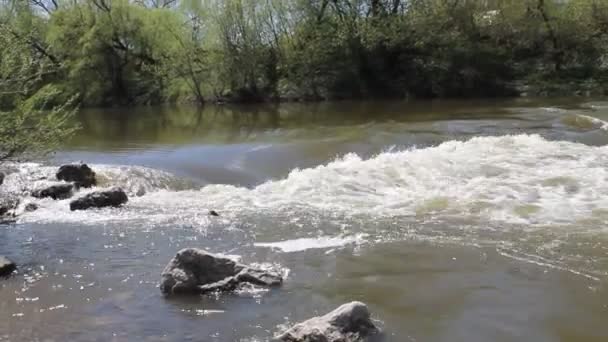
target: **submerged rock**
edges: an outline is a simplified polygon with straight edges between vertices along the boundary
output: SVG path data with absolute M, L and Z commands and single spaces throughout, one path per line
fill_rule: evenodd
M 210 210 L 208 214 L 211 216 L 219 217 L 220 216 L 219 213 L 218 213 L 214 210 Z
M 136 196 L 139 197 L 143 197 L 146 193 L 146 189 L 142 186 L 141 186 L 137 189 L 136 193 Z
M 16 264 L 10 260 L 3 256 L 0 256 L 0 277 L 4 277 L 8 276 L 13 272 L 16 270 Z
M 24 207 L 24 211 L 27 212 L 32 212 L 38 210 L 39 208 L 38 204 L 34 203 L 29 203 Z
M 282 277 L 278 274 L 250 267 L 236 262 L 230 259 L 212 254 L 200 249 L 189 248 L 179 251 L 163 271 L 160 288 L 162 293 L 166 295 L 181 294 L 201 294 L 219 291 L 233 291 L 241 284 L 246 283 L 269 287 L 282 285 Z
M 380 337 L 380 331 L 372 321 L 367 307 L 364 303 L 358 302 L 352 302 L 343 305 L 331 312 L 323 316 L 313 318 L 301 323 L 297 324 L 283 333 L 275 337 L 274 341 L 287 342 L 353 342 L 370 341 L 375 337 Z
M 96 175 L 94 171 L 86 164 L 70 164 L 61 166 L 59 170 L 56 175 L 56 179 L 68 182 L 72 182 L 78 187 L 89 188 L 97 184 Z
M 122 189 L 118 188 L 114 188 L 106 191 L 94 192 L 75 200 L 70 203 L 70 208 L 72 211 L 77 210 L 85 210 L 91 208 L 118 207 L 128 202 L 128 197 Z
M 57 200 L 66 199 L 72 197 L 73 193 L 74 186 L 71 184 L 61 184 L 59 185 L 54 185 L 42 190 L 37 190 L 32 193 L 32 196 L 38 198 L 52 198 L 53 200 Z

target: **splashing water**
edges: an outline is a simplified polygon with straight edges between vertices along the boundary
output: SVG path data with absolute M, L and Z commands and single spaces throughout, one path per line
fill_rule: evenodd
M 450 141 L 435 147 L 382 153 L 366 161 L 355 154 L 348 154 L 328 164 L 312 168 L 292 171 L 285 179 L 267 182 L 251 189 L 226 185 L 209 185 L 201 189 L 177 190 L 185 186 L 167 173 L 139 167 L 124 167 L 94 166 L 105 179 L 101 186 L 124 186 L 132 197 L 145 188 L 145 195 L 132 198 L 123 210 L 101 210 L 84 213 L 71 213 L 64 201 L 47 201 L 41 210 L 24 215 L 22 221 L 35 221 L 98 222 L 102 220 L 145 220 L 155 222 L 186 221 L 201 217 L 210 208 L 237 215 L 252 213 L 280 214 L 291 217 L 313 213 L 337 213 L 348 217 L 363 216 L 381 218 L 391 217 L 444 218 L 465 217 L 470 221 L 501 222 L 539 226 L 558 224 L 571 224 L 584 220 L 608 221 L 608 199 L 604 194 L 608 192 L 608 176 L 605 166 L 608 161 L 608 148 L 588 146 L 570 142 L 546 140 L 536 134 L 511 136 L 474 138 L 464 142 Z M 25 173 L 33 167 L 28 165 Z

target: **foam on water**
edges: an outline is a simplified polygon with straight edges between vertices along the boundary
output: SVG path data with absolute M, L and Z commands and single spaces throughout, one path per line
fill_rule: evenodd
M 65 201 L 46 201 L 40 210 L 22 216 L 23 221 L 64 221 L 81 223 L 123 220 L 161 223 L 165 222 L 204 225 L 207 220 L 206 211 L 210 209 L 221 211 L 227 219 L 247 214 L 279 214 L 294 218 L 317 213 L 350 217 L 408 217 L 425 220 L 458 218 L 476 222 L 504 222 L 534 226 L 557 224 L 570 224 L 585 220 L 608 222 L 608 214 L 603 208 L 608 207 L 608 171 L 608 147 L 595 147 L 564 141 L 548 141 L 537 135 L 518 135 L 495 137 L 479 137 L 464 141 L 450 141 L 435 147 L 382 153 L 366 161 L 355 154 L 348 154 L 328 164 L 312 168 L 292 171 L 285 179 L 267 182 L 253 189 L 224 185 L 211 185 L 198 189 L 175 191 L 163 180 L 173 178 L 163 172 L 134 167 L 93 166 L 103 175 L 111 175 L 103 186 L 126 186 L 132 195 L 143 185 L 146 189 L 145 195 L 132 198 L 123 210 L 110 209 L 85 212 L 70 212 Z
M 554 113 L 563 113 L 567 111 L 561 108 L 553 107 L 541 107 L 541 109 L 547 112 Z
M 2 186 L 2 194 L 12 194 L 21 197 L 21 202 L 17 212 L 22 215 L 20 222 L 79 222 L 85 224 L 90 224 L 137 219 L 141 216 L 133 216 L 129 211 L 113 210 L 109 209 L 92 212 L 70 212 L 69 203 L 72 199 L 55 201 L 51 199 L 35 199 L 29 196 L 32 191 L 60 183 L 55 177 L 58 168 L 54 166 L 48 166 L 35 163 L 21 163 L 7 165 L 8 173 Z M 192 181 L 184 180 L 163 171 L 137 166 L 91 165 L 97 174 L 98 186 L 90 189 L 82 189 L 74 196 L 79 197 L 91 192 L 112 187 L 119 187 L 125 190 L 132 201 L 137 198 L 143 196 L 148 192 L 171 191 L 179 191 L 193 187 Z M 25 213 L 24 210 L 27 204 L 36 202 L 40 208 L 34 213 Z
M 594 281 L 598 281 L 602 280 L 593 272 L 587 271 L 581 271 L 560 263 L 553 260 L 548 260 L 542 257 L 537 255 L 533 255 L 522 253 L 519 255 L 509 250 L 498 248 L 497 251 L 502 256 L 515 260 L 539 266 L 546 268 L 558 270 L 568 272 Z
M 363 234 L 359 234 L 355 236 L 335 237 L 324 236 L 313 238 L 303 238 L 283 241 L 264 243 L 255 243 L 255 247 L 263 247 L 277 249 L 283 252 L 295 252 L 304 251 L 310 249 L 323 249 L 339 247 L 362 242 L 366 236 Z
M 92 165 L 97 175 L 98 186 L 102 188 L 116 186 L 123 188 L 126 192 L 133 196 L 142 195 L 147 192 L 156 191 L 163 189 L 176 191 L 186 189 L 192 187 L 192 184 L 186 180 L 180 179 L 166 172 L 139 166 L 123 166 L 101 165 Z M 58 168 L 55 166 L 47 166 L 36 163 L 21 163 L 8 165 L 9 172 L 3 185 L 3 190 L 9 192 L 17 194 L 27 192 L 27 190 L 43 188 L 58 182 L 55 177 Z

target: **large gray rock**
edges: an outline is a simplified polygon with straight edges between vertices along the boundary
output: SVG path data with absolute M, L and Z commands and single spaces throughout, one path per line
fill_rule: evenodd
M 122 189 L 118 188 L 114 188 L 106 191 L 94 192 L 75 200 L 70 203 L 70 208 L 72 211 L 77 210 L 85 210 L 91 208 L 118 207 L 128 202 L 128 197 Z
M 0 277 L 4 277 L 9 276 L 12 272 L 16 270 L 16 264 L 10 260 L 3 256 L 0 256 Z
M 70 164 L 61 166 L 59 170 L 56 175 L 56 179 L 68 182 L 72 182 L 78 187 L 89 188 L 97 184 L 96 175 L 94 171 L 86 164 Z
M 66 199 L 72 197 L 74 188 L 73 184 L 60 184 L 58 185 L 54 185 L 44 189 L 38 190 L 32 192 L 32 196 L 38 198 L 52 198 L 53 200 L 57 200 Z
M 316 317 L 296 325 L 289 329 L 285 332 L 275 337 L 274 341 L 287 342 L 356 342 L 376 340 L 376 338 L 380 338 L 380 331 L 372 321 L 370 317 L 370 313 L 366 305 L 360 302 L 353 302 L 343 305 L 331 312 L 321 317 Z
M 246 283 L 269 287 L 282 285 L 282 277 L 278 274 L 252 268 L 224 257 L 218 256 L 196 248 L 189 248 L 179 251 L 162 272 L 160 289 L 164 295 L 185 294 L 201 294 L 219 291 L 233 291 L 241 284 Z

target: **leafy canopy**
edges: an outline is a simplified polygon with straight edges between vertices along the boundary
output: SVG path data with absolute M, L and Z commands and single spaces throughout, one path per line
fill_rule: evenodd
M 68 123 L 73 113 L 73 109 L 69 109 L 71 101 L 60 104 L 53 104 L 60 91 L 51 84 L 44 84 L 46 80 L 58 72 L 58 66 L 53 63 L 39 52 L 33 50 L 27 37 L 22 37 L 8 23 L 0 23 L 0 46 L 11 47 L 0 51 L 0 162 L 20 157 L 28 157 L 33 155 L 50 152 L 72 134 L 75 128 Z

